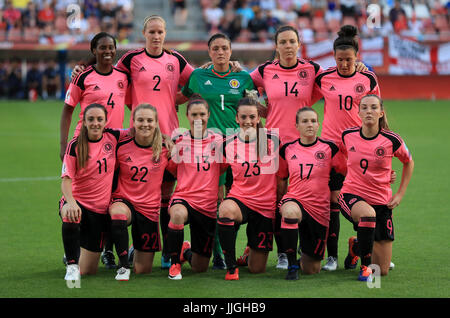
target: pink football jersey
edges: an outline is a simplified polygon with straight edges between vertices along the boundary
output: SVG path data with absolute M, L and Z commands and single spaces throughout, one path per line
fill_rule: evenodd
M 280 151 L 280 176 L 285 178 L 289 177 L 289 181 L 288 190 L 282 199 L 291 198 L 298 200 L 304 208 L 316 221 L 325 226 L 328 227 L 330 216 L 330 191 L 328 186 L 331 168 L 337 172 L 345 175 L 345 160 L 342 159 L 343 154 L 333 142 L 323 140 L 318 137 L 315 143 L 308 145 L 304 145 L 298 140 L 284 145 Z
M 134 138 L 130 138 L 117 144 L 117 151 L 116 172 L 118 176 L 117 186 L 113 193 L 113 198 L 121 198 L 130 202 L 136 210 L 152 221 L 159 222 L 159 213 L 161 198 L 161 186 L 165 169 L 168 163 L 167 149 L 164 144 L 159 159 L 154 161 L 152 147 L 144 147 L 137 144 Z
M 321 138 L 331 140 L 335 142 L 340 142 L 342 133 L 345 129 L 361 125 L 361 120 L 358 115 L 359 103 L 362 97 L 369 94 L 374 94 L 380 97 L 380 89 L 375 74 L 369 71 L 363 72 L 355 72 L 353 75 L 347 76 L 340 75 L 336 67 L 328 69 L 320 74 L 316 79 L 315 90 L 324 97 L 324 120 L 322 126 Z
M 223 135 L 208 129 L 206 136 L 202 139 L 196 139 L 192 137 L 190 131 L 185 132 L 178 137 L 175 142 L 175 155 L 172 156 L 167 169 L 177 177 L 177 184 L 171 199 L 182 199 L 188 202 L 192 208 L 212 218 L 216 218 L 218 194 L 219 178 L 223 169 L 223 157 L 221 149 L 223 142 Z
M 126 72 L 131 76 L 131 104 L 133 109 L 138 105 L 142 103 L 148 103 L 157 108 L 161 132 L 170 136 L 179 125 L 176 110 L 176 94 L 180 87 L 184 86 L 193 70 L 192 66 L 178 53 L 174 51 L 169 52 L 165 51 L 159 56 L 153 56 L 147 53 L 146 49 L 143 48 L 128 52 L 118 61 L 117 68 Z M 130 118 L 130 128 L 132 125 L 132 118 Z
M 121 71 L 114 67 L 110 73 L 106 74 L 99 73 L 94 66 L 90 66 L 78 76 L 72 80 L 67 91 L 65 99 L 65 104 L 74 107 L 79 103 L 81 108 L 79 119 L 73 136 L 78 136 L 81 127 L 84 111 L 87 106 L 93 103 L 97 103 L 103 105 L 107 111 L 107 119 L 106 128 L 122 128 L 124 119 L 124 108 L 126 96 L 128 89 L 128 77 L 125 72 Z
M 64 158 L 61 177 L 69 177 L 72 181 L 72 192 L 75 199 L 86 208 L 91 211 L 102 214 L 106 214 L 110 203 L 111 197 L 114 169 L 116 158 L 116 147 L 120 137 L 120 131 L 109 129 L 105 129 L 102 137 L 99 141 L 89 142 L 89 158 L 84 168 L 80 169 L 77 164 L 77 138 L 72 139 L 68 145 Z
M 267 62 L 254 70 L 251 74 L 255 87 L 260 87 L 264 89 L 268 99 L 268 110 L 265 127 L 278 129 L 280 138 L 282 144 L 298 139 L 298 133 L 295 126 L 295 116 L 298 109 L 303 107 L 312 105 L 312 95 L 316 77 L 321 71 L 320 66 L 313 62 L 299 59 L 295 66 L 287 68 L 281 66 L 278 60 Z
M 275 219 L 277 181 L 279 140 L 276 136 L 267 133 L 267 151 L 262 148 L 258 160 L 257 151 L 257 144 L 256 140 L 250 141 L 245 141 L 240 138 L 238 133 L 228 137 L 225 143 L 224 150 L 227 165 L 231 166 L 233 177 L 233 184 L 227 196 L 236 198 L 252 210 L 259 213 L 268 218 Z
M 390 184 L 392 165 L 392 158 L 395 156 L 403 163 L 409 162 L 412 158 L 410 153 L 404 142 L 399 135 L 387 130 L 382 129 L 374 138 L 367 138 L 362 135 L 360 127 L 354 127 L 344 131 L 342 135 L 343 147 L 344 153 L 347 157 L 347 173 L 341 193 L 350 193 L 363 197 L 370 205 L 386 205 L 392 197 L 392 192 Z

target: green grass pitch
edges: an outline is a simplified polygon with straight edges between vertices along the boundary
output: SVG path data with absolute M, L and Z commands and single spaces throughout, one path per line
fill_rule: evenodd
M 325 272 L 312 276 L 301 276 L 298 281 L 284 281 L 285 272 L 276 268 L 276 250 L 270 254 L 266 273 L 257 275 L 248 273 L 247 268 L 241 268 L 240 281 L 228 282 L 224 280 L 225 271 L 209 269 L 207 273 L 195 274 L 186 263 L 183 267 L 183 280 L 171 282 L 167 277 L 168 271 L 160 269 L 160 253 L 156 254 L 153 273 L 146 275 L 132 275 L 129 282 L 114 281 L 115 271 L 107 270 L 100 263 L 98 275 L 82 278 L 79 288 L 68 288 L 64 279 L 65 269 L 62 263 L 63 250 L 61 235 L 61 222 L 58 215 L 58 201 L 60 197 L 59 122 L 63 103 L 59 101 L 36 102 L 0 101 L 0 142 L 1 146 L 0 167 L 0 265 L 0 298 L 253 298 L 448 298 L 450 294 L 449 246 L 450 238 L 450 214 L 448 209 L 450 166 L 447 161 L 450 156 L 448 125 L 450 121 L 450 103 L 446 101 L 385 101 L 391 129 L 403 137 L 415 160 L 415 171 L 403 203 L 394 212 L 394 222 L 396 234 L 393 251 L 393 261 L 396 266 L 387 277 L 381 277 L 379 288 L 369 288 L 366 284 L 357 281 L 357 270 L 344 270 L 343 262 L 347 251 L 347 238 L 353 234 L 352 225 L 341 216 L 341 229 L 339 245 L 339 269 L 334 272 Z M 244 226 L 238 234 L 237 255 L 242 253 L 246 240 Z M 394 167 L 399 176 L 394 189 L 399 185 L 401 170 L 399 161 L 394 158 Z M 182 125 L 186 126 L 185 111 L 182 107 L 179 114 Z M 320 103 L 316 108 L 322 118 L 323 108 Z M 189 232 L 185 231 L 185 238 L 189 239 Z M 75 111 L 73 123 L 78 115 Z

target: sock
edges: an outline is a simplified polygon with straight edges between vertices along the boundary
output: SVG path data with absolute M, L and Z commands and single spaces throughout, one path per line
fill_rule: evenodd
M 168 225 L 170 218 L 168 211 L 168 207 L 166 203 L 165 202 L 161 202 L 160 213 L 160 225 L 163 243 L 162 254 L 164 256 L 168 254 L 167 247 L 167 241 Z
M 228 218 L 218 218 L 217 223 L 218 227 L 218 231 L 220 242 L 225 259 L 225 262 L 228 270 L 231 270 L 237 267 L 236 261 L 235 248 L 236 237 L 235 230 L 235 221 Z
M 281 223 L 281 218 L 282 220 L 281 214 L 278 207 L 277 207 L 275 212 L 275 216 L 274 233 L 275 242 L 277 245 L 277 250 L 278 254 L 283 252 L 282 249 L 282 240 L 280 235 Z
M 168 224 L 167 239 L 167 251 L 171 258 L 171 264 L 180 263 L 180 255 L 183 243 L 184 237 L 184 224 L 173 224 L 170 220 Z
M 62 226 L 62 235 L 63 243 L 66 259 L 68 265 L 73 264 L 78 264 L 80 252 L 80 223 L 75 223 L 67 222 L 63 221 Z
M 297 263 L 296 255 L 297 251 L 298 233 L 298 218 L 282 218 L 281 223 L 280 236 L 282 245 L 282 251 L 286 253 L 288 260 L 289 266 L 296 265 Z
M 359 248 L 359 255 L 361 259 L 361 265 L 368 266 L 371 264 L 371 259 L 374 241 L 376 221 L 376 217 L 361 217 L 358 224 L 357 236 Z
M 329 233 L 327 241 L 327 250 L 328 256 L 332 256 L 336 258 L 337 258 L 338 254 L 338 242 L 340 227 L 340 217 L 339 219 L 340 213 L 339 208 L 339 204 L 335 203 L 331 203 L 330 206 L 330 216 L 329 229 Z
M 216 226 L 215 236 L 214 239 L 213 252 L 213 256 L 222 258 L 223 252 L 220 243 L 218 231 Z M 219 208 L 220 202 L 218 202 L 217 205 L 217 209 Z M 217 218 L 218 216 L 218 211 L 217 213 Z
M 128 252 L 129 240 L 129 235 L 127 227 L 127 216 L 123 214 L 112 215 L 111 226 L 111 240 L 114 244 L 120 262 L 120 266 L 127 268 L 129 268 Z

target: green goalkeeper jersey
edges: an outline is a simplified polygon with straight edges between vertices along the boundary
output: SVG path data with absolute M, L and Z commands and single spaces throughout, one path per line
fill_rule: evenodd
M 208 128 L 218 128 L 223 134 L 227 134 L 227 128 L 237 128 L 236 117 L 236 106 L 239 100 L 244 96 L 245 90 L 253 90 L 254 86 L 253 82 L 248 72 L 244 71 L 238 72 L 232 72 L 230 69 L 226 72 L 216 72 L 212 64 L 211 66 L 205 69 L 195 69 L 192 73 L 187 83 L 182 90 L 184 96 L 189 97 L 195 93 L 200 94 L 208 103 L 210 110 L 210 117 L 208 121 Z

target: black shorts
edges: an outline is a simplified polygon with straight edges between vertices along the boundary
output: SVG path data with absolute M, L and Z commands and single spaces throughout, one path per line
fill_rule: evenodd
M 271 252 L 273 248 L 274 219 L 268 218 L 257 212 L 249 208 L 239 200 L 232 197 L 228 197 L 224 200 L 231 200 L 237 203 L 241 211 L 242 215 L 242 220 L 241 224 L 247 223 L 246 233 L 247 235 L 247 243 L 249 247 L 255 250 Z
M 371 205 L 374 209 L 376 213 L 375 241 L 384 241 L 382 240 L 394 241 L 395 238 L 394 227 L 392 216 L 392 210 L 385 205 Z M 355 231 L 357 230 L 358 224 L 354 222 L 351 216 L 351 210 L 354 204 L 360 201 L 366 202 L 363 198 L 357 195 L 352 194 L 348 193 L 341 193 L 339 197 L 339 202 L 342 214 L 353 224 Z
M 330 174 L 329 187 L 330 191 L 336 191 L 341 189 L 342 188 L 345 177 L 345 176 L 339 173 L 338 173 L 332 168 L 330 172 Z
M 196 210 L 191 207 L 188 202 L 182 199 L 173 199 L 171 205 L 180 204 L 186 207 L 188 214 L 188 220 L 185 224 L 189 224 L 190 228 L 191 244 L 191 251 L 203 256 L 207 257 L 211 257 L 214 241 L 216 228 L 216 224 L 217 220 L 215 218 L 211 218 Z
M 111 220 L 109 214 L 102 214 L 91 211 L 87 209 L 81 204 L 77 200 L 77 203 L 82 211 L 80 225 L 80 247 L 92 252 L 102 252 L 104 247 L 106 236 L 109 231 L 111 224 Z M 67 202 L 63 197 L 59 202 L 59 214 L 61 218 L 61 209 Z
M 302 252 L 303 253 L 317 260 L 322 260 L 324 257 L 327 237 L 328 235 L 328 227 L 323 225 L 318 222 L 307 212 L 299 201 L 295 199 L 291 198 L 287 198 L 282 200 L 280 206 L 287 202 L 294 202 L 298 205 L 301 210 L 302 214 L 302 219 L 299 225 L 299 234 L 301 245 L 300 247 Z
M 144 216 L 142 213 L 138 212 L 130 202 L 124 199 L 120 198 L 115 198 L 112 202 L 121 202 L 128 206 L 131 212 L 131 231 L 133 243 L 133 246 L 136 250 L 144 252 L 157 252 L 161 250 L 161 244 L 159 228 L 159 223 L 151 220 Z

